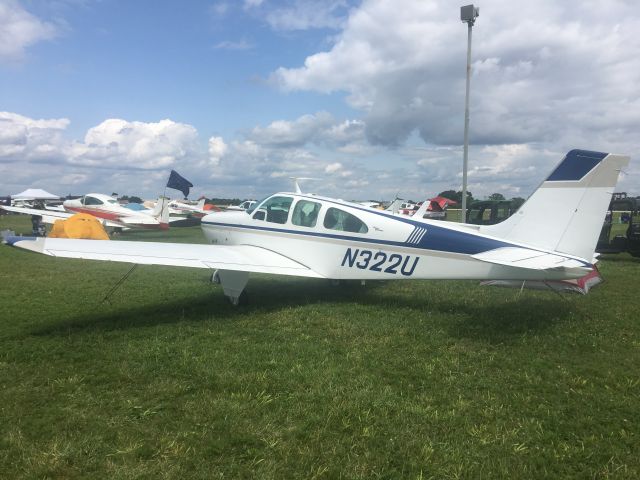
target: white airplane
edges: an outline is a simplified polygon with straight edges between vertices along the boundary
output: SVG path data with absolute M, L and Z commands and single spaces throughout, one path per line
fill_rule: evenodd
M 176 200 L 172 200 L 169 202 L 170 214 L 189 214 L 198 217 L 202 217 L 214 211 L 221 211 L 221 209 L 215 206 L 210 204 L 205 207 L 205 203 L 206 199 L 204 197 L 195 203 L 188 203 L 184 201 Z
M 120 205 L 116 199 L 104 194 L 92 193 L 73 200 L 67 200 L 63 203 L 64 211 L 45 209 L 46 210 L 20 207 L 1 207 L 6 210 L 17 213 L 41 216 L 44 223 L 55 223 L 56 220 L 68 218 L 76 213 L 88 213 L 102 220 L 106 226 L 114 228 L 124 228 L 167 229 L 171 220 L 169 217 L 168 200 L 161 197 L 152 211 L 148 209 L 137 211 Z
M 594 253 L 597 240 L 620 170 L 630 162 L 627 156 L 572 149 L 515 215 L 496 225 L 482 226 L 398 216 L 390 212 L 371 209 L 358 204 L 319 196 L 293 193 L 277 193 L 260 202 L 248 212 L 215 212 L 203 218 L 202 226 L 209 245 L 14 237 L 4 240 L 9 244 L 44 254 L 61 257 L 202 268 L 216 270 L 225 295 L 236 305 L 252 272 L 332 279 L 383 280 L 399 279 L 558 280 L 580 278 L 591 271 L 596 260 Z
M 255 206 L 256 202 L 257 201 L 251 200 L 247 200 L 237 205 L 230 205 L 226 207 L 227 212 L 228 211 L 246 211 L 250 209 Z
M 415 218 L 444 219 L 446 218 L 446 209 L 450 204 L 454 204 L 458 203 L 444 197 L 437 196 L 433 198 L 425 200 L 419 207 L 416 204 L 415 208 L 404 211 L 401 210 L 399 213 L 404 215 L 415 216 Z

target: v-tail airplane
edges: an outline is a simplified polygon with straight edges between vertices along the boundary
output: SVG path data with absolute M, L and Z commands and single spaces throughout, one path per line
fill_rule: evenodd
M 320 196 L 298 193 L 275 193 L 245 212 L 215 212 L 202 218 L 202 227 L 208 244 L 174 244 L 170 243 L 13 237 L 6 240 L 14 246 L 53 256 L 145 264 L 193 267 L 215 270 L 225 295 L 236 305 L 252 272 L 332 279 L 377 280 L 440 279 L 515 280 L 549 281 L 580 278 L 592 270 L 595 262 L 595 246 L 619 173 L 630 162 L 627 156 L 572 149 L 515 214 L 500 224 L 488 226 L 462 224 L 395 215 L 391 212 L 370 209 L 359 204 Z

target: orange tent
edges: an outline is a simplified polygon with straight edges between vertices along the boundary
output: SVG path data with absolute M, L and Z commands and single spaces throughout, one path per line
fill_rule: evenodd
M 109 237 L 100 221 L 94 216 L 87 214 L 80 213 L 72 216 L 65 220 L 57 220 L 54 224 L 52 230 L 47 237 L 54 238 L 92 239 L 97 240 L 109 240 Z

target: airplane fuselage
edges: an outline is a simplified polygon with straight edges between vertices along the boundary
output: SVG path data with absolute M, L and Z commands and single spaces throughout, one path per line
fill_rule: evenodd
M 218 212 L 205 216 L 202 221 L 202 227 L 208 242 L 215 245 L 251 245 L 275 252 L 299 263 L 327 278 L 337 279 L 486 279 L 549 280 L 575 278 L 585 275 L 583 270 L 534 270 L 494 264 L 476 259 L 472 255 L 499 248 L 516 246 L 524 247 L 478 233 L 477 227 L 446 222 L 412 219 L 346 202 L 310 195 L 277 193 L 249 212 Z
M 133 227 L 153 229 L 167 229 L 169 224 L 158 221 L 149 210 L 135 211 L 122 206 L 113 198 L 107 195 L 101 194 L 88 194 L 83 197 L 72 200 L 68 200 L 63 203 L 64 208 L 69 211 L 75 213 L 86 213 L 94 216 L 98 218 L 122 224 L 123 227 Z

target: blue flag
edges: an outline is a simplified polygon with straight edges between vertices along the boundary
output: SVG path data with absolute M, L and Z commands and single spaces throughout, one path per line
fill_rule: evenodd
M 187 198 L 191 187 L 194 185 L 186 179 L 180 175 L 174 170 L 172 170 L 167 184 L 167 188 L 175 189 L 181 191 L 184 195 L 185 198 Z

